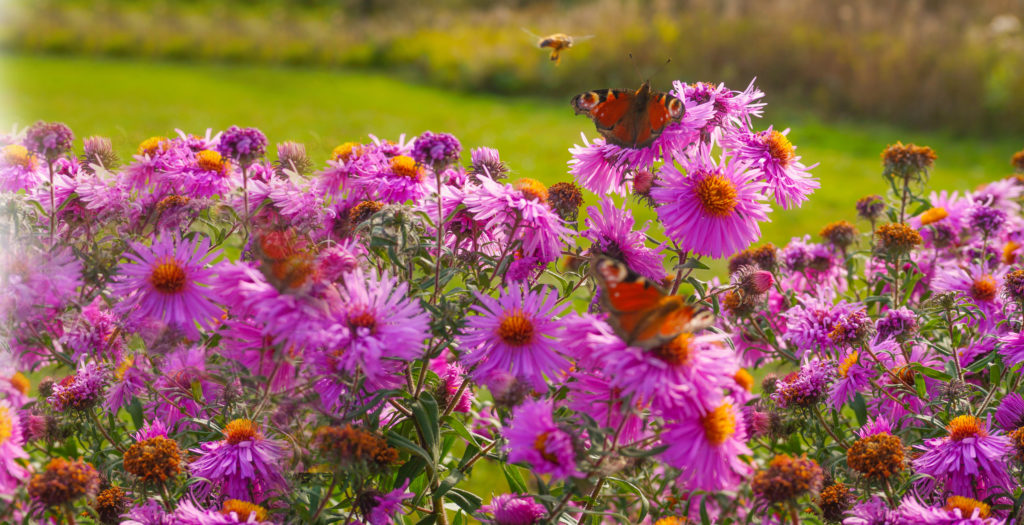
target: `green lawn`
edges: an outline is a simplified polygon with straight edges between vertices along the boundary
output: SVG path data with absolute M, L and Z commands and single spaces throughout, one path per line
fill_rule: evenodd
M 402 132 L 411 136 L 426 130 L 452 132 L 467 149 L 483 145 L 497 147 L 516 176 L 533 177 L 550 184 L 567 178 L 568 148 L 580 141 L 580 131 L 597 136 L 589 119 L 572 115 L 568 92 L 563 99 L 505 98 L 482 94 L 454 92 L 406 83 L 382 74 L 260 66 L 207 65 L 27 56 L 0 56 L 0 73 L 5 91 L 6 108 L 0 114 L 0 129 L 7 129 L 14 123 L 24 126 L 38 119 L 66 121 L 80 137 L 97 134 L 110 136 L 124 156 L 132 152 L 138 143 L 149 136 L 173 134 L 174 128 L 200 133 L 207 128 L 222 129 L 233 124 L 261 127 L 272 142 L 291 140 L 303 141 L 314 158 L 324 158 L 335 145 L 348 140 L 364 140 L 368 133 L 395 140 Z M 893 126 L 845 122 L 823 122 L 811 115 L 812 108 L 771 108 L 760 126 L 792 127 L 791 137 L 806 164 L 821 163 L 814 171 L 824 186 L 800 211 L 776 211 L 764 229 L 764 239 L 781 245 L 794 235 L 816 232 L 827 222 L 853 216 L 853 202 L 862 195 L 886 191 L 880 176 L 879 151 L 896 140 L 932 145 L 939 155 L 932 179 L 934 188 L 967 189 L 1009 173 L 1009 156 L 1024 146 L 1024 137 L 1003 137 L 993 140 L 954 137 L 943 133 L 913 131 Z M 668 72 L 654 84 L 668 85 Z M 649 210 L 639 210 L 641 218 L 651 218 Z

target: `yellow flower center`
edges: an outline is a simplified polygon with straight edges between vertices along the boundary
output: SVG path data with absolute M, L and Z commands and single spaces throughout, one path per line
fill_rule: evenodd
M 995 299 L 997 291 L 997 284 L 995 278 L 988 273 L 977 278 L 972 284 L 970 288 L 970 294 L 972 298 L 982 301 L 991 301 Z
M 134 362 L 134 356 L 126 356 L 118 366 L 115 370 L 115 378 L 119 381 L 123 380 L 124 376 L 129 369 L 133 366 Z
M 783 134 L 777 130 L 773 130 L 768 137 L 766 142 L 771 156 L 778 161 L 781 166 L 785 167 L 792 161 L 795 156 L 794 147 L 788 138 Z
M 11 436 L 13 432 L 13 419 L 10 414 L 10 408 L 4 405 L 0 405 L 0 445 L 4 444 Z
M 1013 265 L 1016 261 L 1016 251 L 1021 247 L 1020 243 L 1011 240 L 1004 245 L 1002 257 L 1002 262 L 1007 265 Z
M 687 518 L 673 517 L 666 517 L 660 519 L 656 521 L 654 525 L 686 525 L 690 522 Z
M 947 503 L 943 509 L 950 511 L 958 508 L 961 512 L 961 516 L 967 518 L 973 516 L 975 510 L 979 510 L 977 518 L 988 518 L 991 510 L 989 505 L 974 499 L 961 496 L 951 496 L 947 499 Z
M 30 387 L 30 381 L 25 375 L 20 372 L 16 372 L 9 380 L 12 386 L 19 391 L 24 395 L 28 394 Z
M 653 355 L 665 362 L 671 365 L 676 366 L 681 365 L 687 362 L 690 356 L 690 342 L 693 336 L 687 332 L 682 332 L 672 340 L 652 349 Z
M 739 386 L 751 393 L 754 382 L 752 375 L 746 370 L 741 368 L 736 373 L 734 376 L 734 379 Z
M 24 146 L 17 144 L 11 144 L 4 147 L 2 155 L 4 163 L 9 166 L 19 166 L 26 169 L 31 170 L 36 168 L 36 157 Z
M 228 444 L 236 444 L 245 441 L 250 441 L 256 439 L 260 436 L 257 425 L 252 420 L 244 419 L 235 419 L 227 424 L 222 431 Z
M 355 142 L 346 142 L 334 148 L 331 155 L 333 159 L 337 160 L 348 161 L 353 155 L 357 156 L 362 153 L 362 146 Z
M 849 369 L 858 361 L 859 355 L 858 351 L 852 351 L 843 361 L 839 366 L 838 370 L 840 377 L 845 378 L 847 377 Z
M 409 178 L 415 180 L 420 180 L 422 175 L 422 170 L 417 164 L 415 160 L 410 157 L 402 155 L 391 158 L 390 164 L 391 170 L 395 175 Z
M 934 207 L 922 213 L 919 217 L 922 226 L 928 225 L 948 217 L 948 213 L 946 209 L 941 207 Z
M 726 217 L 735 209 L 738 203 L 736 186 L 722 174 L 711 173 L 706 175 L 697 183 L 696 193 L 705 213 L 714 217 Z
M 168 256 L 156 261 L 149 279 L 151 284 L 159 291 L 163 293 L 170 294 L 181 292 L 184 288 L 186 283 L 186 274 L 184 269 L 180 266 L 176 260 Z
M 546 447 L 547 441 L 550 436 L 550 432 L 543 432 L 537 436 L 534 445 L 535 450 L 539 452 L 542 457 L 549 462 L 553 463 L 557 463 L 558 459 L 556 455 L 548 451 Z
M 229 499 L 224 501 L 222 508 L 220 512 L 225 515 L 230 515 L 233 511 L 240 520 L 247 520 L 255 516 L 255 521 L 265 521 L 267 517 L 267 510 L 262 506 L 252 503 L 235 499 Z
M 497 334 L 502 341 L 511 346 L 522 346 L 532 341 L 534 334 L 534 327 L 531 321 L 522 311 L 517 309 L 506 314 L 502 319 L 497 331 Z
M 720 446 L 730 437 L 736 433 L 736 419 L 735 415 L 731 409 L 731 404 L 727 402 L 701 417 L 701 422 L 705 430 L 705 436 L 709 443 L 714 446 Z
M 224 173 L 225 164 L 220 153 L 212 150 L 201 150 L 196 155 L 196 162 L 199 167 L 205 171 L 212 171 L 220 173 Z
M 528 178 L 521 178 L 515 182 L 514 187 L 521 192 L 522 192 L 525 197 L 542 202 L 547 202 L 549 195 L 548 191 L 544 184 L 534 179 Z
M 157 151 L 166 149 L 165 141 L 169 140 L 165 137 L 159 136 L 154 136 L 142 141 L 139 146 L 137 153 L 141 155 L 154 155 Z
M 955 441 L 959 441 L 969 437 L 981 437 L 986 435 L 981 425 L 981 421 L 977 417 L 970 415 L 961 415 L 953 419 L 947 426 L 950 438 Z

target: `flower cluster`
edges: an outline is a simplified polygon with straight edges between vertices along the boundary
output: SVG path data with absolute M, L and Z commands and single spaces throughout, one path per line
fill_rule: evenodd
M 484 146 L 465 151 L 457 138 L 445 133 L 344 143 L 319 162 L 293 141 L 275 147 L 254 127 L 151 137 L 120 158 L 109 138 L 88 137 L 75 157 L 73 133 L 60 123 L 41 123 L 0 143 L 0 194 L 18 227 L 0 229 L 0 331 L 5 338 L 0 363 L 0 514 L 22 521 L 146 524 L 220 524 L 587 523 L 1013 523 L 1019 516 L 1024 448 L 1024 404 L 1018 367 L 1024 360 L 1023 187 L 1010 178 L 965 193 L 920 193 L 936 157 L 930 148 L 896 143 L 885 151 L 881 171 L 893 192 L 856 202 L 860 223 L 839 220 L 781 246 L 756 243 L 773 207 L 798 208 L 819 186 L 784 130 L 753 128 L 763 108 L 759 89 L 677 81 L 671 94 L 686 110 L 646 147 L 624 148 L 596 139 L 570 149 L 569 181 L 504 180 L 512 171 L 496 150 Z M 728 277 L 703 280 L 706 258 L 728 259 Z M 635 206 L 650 206 L 655 221 L 637 224 Z M 585 210 L 583 188 L 599 194 Z

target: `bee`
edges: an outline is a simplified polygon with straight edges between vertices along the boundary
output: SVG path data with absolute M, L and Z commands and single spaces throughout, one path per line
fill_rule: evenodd
M 536 38 L 538 47 L 551 49 L 550 60 L 555 62 L 556 66 L 560 64 L 561 54 L 562 51 L 571 47 L 576 43 L 593 37 L 593 35 L 578 37 L 571 36 L 563 33 L 556 33 L 542 37 L 535 34 L 524 28 L 523 31 Z

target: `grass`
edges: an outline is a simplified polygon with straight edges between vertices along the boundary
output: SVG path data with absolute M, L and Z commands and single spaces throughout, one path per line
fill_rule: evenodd
M 0 126 L 26 125 L 38 119 L 66 121 L 80 138 L 97 134 L 110 136 L 124 158 L 130 155 L 138 143 L 149 136 L 173 134 L 176 127 L 194 133 L 210 128 L 218 130 L 233 124 L 261 127 L 273 143 L 291 139 L 306 143 L 312 157 L 323 160 L 335 145 L 351 140 L 364 140 L 367 133 L 392 139 L 428 130 L 453 132 L 467 149 L 484 145 L 498 148 L 513 170 L 513 177 L 532 177 L 549 184 L 567 179 L 568 148 L 580 141 L 580 132 L 596 136 L 590 120 L 573 116 L 567 99 L 515 98 L 457 92 L 405 83 L 385 75 L 351 71 L 310 70 L 270 66 L 207 65 L 15 55 L 0 57 L 6 105 L 0 112 Z M 783 244 L 792 236 L 816 232 L 827 222 L 852 217 L 854 200 L 868 193 L 884 193 L 886 188 L 880 177 L 880 150 L 898 140 L 933 146 L 939 156 L 931 181 L 933 188 L 966 189 L 1009 174 L 1009 156 L 1024 146 L 1024 136 L 981 139 L 907 130 L 896 126 L 855 122 L 824 122 L 806 111 L 769 106 L 769 113 L 757 126 L 793 127 L 790 136 L 806 164 L 821 163 L 814 171 L 823 186 L 799 211 L 775 211 L 763 229 L 763 240 Z M 637 209 L 640 219 L 653 218 L 649 210 Z M 668 85 L 668 79 L 656 79 L 655 84 Z

